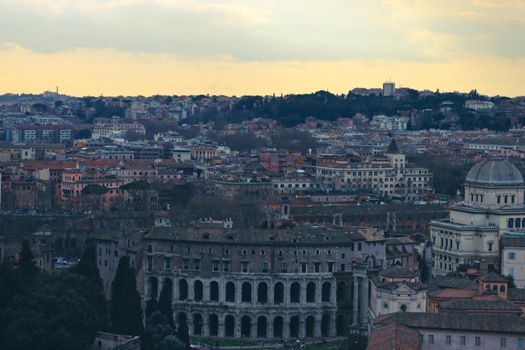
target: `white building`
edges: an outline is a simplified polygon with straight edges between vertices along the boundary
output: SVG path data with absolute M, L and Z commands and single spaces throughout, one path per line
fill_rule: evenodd
M 398 116 L 390 117 L 383 115 L 377 115 L 372 118 L 370 125 L 378 129 L 389 130 L 406 130 L 408 126 L 409 117 L 402 117 Z
M 466 101 L 465 102 L 465 108 L 468 109 L 479 111 L 486 111 L 490 110 L 494 108 L 494 103 L 490 101 L 472 100 L 468 100 Z
M 383 83 L 383 96 L 388 97 L 393 96 L 395 92 L 395 83 L 393 82 L 387 82 Z
M 521 233 L 508 233 L 502 236 L 500 241 L 501 249 L 501 274 L 504 276 L 512 276 L 514 280 L 515 288 L 525 288 L 525 233 Z
M 500 159 L 489 159 L 480 162 L 473 166 L 466 176 L 464 201 L 451 207 L 448 219 L 432 221 L 430 227 L 431 238 L 433 247 L 433 275 L 445 275 L 450 272 L 470 267 L 475 267 L 486 271 L 496 269 L 499 264 L 499 238 L 502 233 L 511 230 L 520 229 L 525 225 L 524 182 L 522 175 L 518 169 L 507 161 Z
M 427 291 L 425 286 L 420 283 L 418 273 L 398 266 L 394 266 L 379 273 L 378 277 L 371 280 L 370 299 L 370 321 L 381 315 L 398 312 L 426 312 Z

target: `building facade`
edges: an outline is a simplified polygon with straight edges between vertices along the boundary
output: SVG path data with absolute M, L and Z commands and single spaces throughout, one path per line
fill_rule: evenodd
M 381 268 L 385 262 L 385 242 L 383 236 L 373 230 L 355 229 L 351 231 L 318 229 L 271 230 L 244 232 L 228 229 L 199 229 L 183 230 L 171 227 L 156 227 L 145 236 L 144 277 L 145 300 L 158 297 L 162 286 L 167 283 L 172 287 L 174 318 L 178 324 L 187 323 L 191 335 L 210 337 L 261 338 L 317 338 L 349 335 L 351 325 L 357 330 L 366 329 L 368 321 L 368 283 L 367 270 L 371 268 Z
M 507 161 L 499 159 L 489 159 L 480 162 L 473 166 L 467 175 L 465 182 L 465 192 L 463 201 L 452 206 L 448 219 L 432 221 L 430 230 L 433 249 L 433 275 L 444 275 L 450 272 L 473 267 L 487 271 L 497 269 L 499 265 L 499 238 L 504 231 L 520 229 L 525 223 L 524 182 L 522 175 L 517 168 Z

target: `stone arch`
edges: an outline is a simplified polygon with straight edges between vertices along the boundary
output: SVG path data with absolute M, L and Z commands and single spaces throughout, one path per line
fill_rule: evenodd
M 305 334 L 307 338 L 311 338 L 315 337 L 315 320 L 314 316 L 309 316 L 306 318 L 305 327 Z
M 299 336 L 299 329 L 300 321 L 299 316 L 293 316 L 290 318 L 289 329 L 289 333 L 291 338 L 298 338 Z
M 274 304 L 280 304 L 284 303 L 284 284 L 281 282 L 276 282 L 274 286 Z
M 321 321 L 321 335 L 322 337 L 326 337 L 330 336 L 330 315 L 326 313 L 324 314 L 323 315 Z
M 250 282 L 244 282 L 243 284 L 242 282 L 241 298 L 241 302 L 243 302 L 250 303 L 252 300 L 252 286 Z
M 202 315 L 199 313 L 197 313 L 193 315 L 193 335 L 197 336 L 201 336 L 202 335 L 203 319 Z
M 251 319 L 250 317 L 245 315 L 241 319 L 241 338 L 250 338 L 251 334 Z
M 226 291 L 225 296 L 226 302 L 235 302 L 236 289 L 235 286 L 234 282 L 229 281 L 231 282 L 227 282 L 225 287 Z
M 187 317 L 186 313 L 182 312 L 179 312 L 177 315 L 177 327 L 181 327 L 183 325 L 187 325 Z
M 158 296 L 158 280 L 156 277 L 152 276 L 150 278 L 149 276 L 148 283 L 149 297 L 151 298 L 155 298 L 155 300 Z
M 219 300 L 219 285 L 217 281 L 211 281 L 210 284 L 209 288 L 210 290 L 210 301 L 214 302 L 218 302 Z
M 324 282 L 322 286 L 322 302 L 330 302 L 331 300 L 331 283 L 327 281 L 328 282 Z
M 298 282 L 294 282 L 291 284 L 290 291 L 290 302 L 293 303 L 299 303 L 300 301 L 300 283 Z
M 273 321 L 273 337 L 276 338 L 282 338 L 283 336 L 283 326 L 284 320 L 283 322 L 283 317 L 279 316 L 276 316 Z
M 267 320 L 265 316 L 261 316 L 257 318 L 257 337 L 260 338 L 267 338 Z
M 348 335 L 347 328 L 348 326 L 346 321 L 346 317 L 344 315 L 340 315 L 337 317 L 336 324 L 336 332 L 337 336 L 346 336 Z
M 197 301 L 202 301 L 203 299 L 203 285 L 202 281 L 198 280 L 195 280 L 194 283 L 194 300 Z
M 225 337 L 234 337 L 235 335 L 235 319 L 233 315 L 226 315 L 225 318 Z
M 186 300 L 188 297 L 188 284 L 186 280 L 185 279 L 181 279 L 180 281 L 179 279 L 179 300 Z
M 268 301 L 268 288 L 267 283 L 263 282 L 261 282 L 258 284 L 257 291 L 257 302 L 261 304 L 266 304 Z
M 208 330 L 209 336 L 218 336 L 219 324 L 219 320 L 217 315 L 215 314 L 210 314 L 208 318 Z
M 316 295 L 316 285 L 314 282 L 310 282 L 307 284 L 306 293 L 306 302 L 311 303 L 315 303 Z

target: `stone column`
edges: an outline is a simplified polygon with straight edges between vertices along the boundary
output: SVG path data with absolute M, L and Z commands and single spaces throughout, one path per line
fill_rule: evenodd
M 237 306 L 241 303 L 242 297 L 242 281 L 236 281 L 235 284 L 236 288 L 235 293 L 235 303 Z
M 300 303 L 302 307 L 303 305 L 303 308 L 306 303 L 306 288 L 307 284 L 304 280 L 300 282 Z
M 210 282 L 209 280 L 205 280 L 203 283 L 203 301 L 205 302 L 210 301 Z
M 290 340 L 290 316 L 289 314 L 285 314 L 281 317 L 283 317 L 283 339 Z
M 353 325 L 357 325 L 358 321 L 358 313 L 359 305 L 358 294 L 359 286 L 358 277 L 354 277 L 353 284 L 353 319 L 352 323 Z
M 187 294 L 188 300 L 195 300 L 195 295 L 194 280 L 192 279 L 186 279 L 188 287 Z
M 225 315 L 223 314 L 218 314 L 218 329 L 217 336 L 220 337 L 225 337 L 225 332 L 224 321 Z
M 241 318 L 236 316 L 234 316 L 235 322 L 234 338 L 239 339 L 241 338 Z
M 321 337 L 321 317 L 323 316 L 317 315 L 315 317 L 314 337 L 319 338 Z
M 180 279 L 173 278 L 173 301 L 175 301 L 179 300 L 179 287 Z
M 361 288 L 359 297 L 360 309 L 360 318 L 359 322 L 362 324 L 367 324 L 368 322 L 368 278 L 365 277 L 361 279 Z
M 306 335 L 305 322 L 305 317 L 301 315 L 300 317 L 299 315 L 299 337 L 300 339 L 304 339 Z
M 202 331 L 201 335 L 204 337 L 208 337 L 209 335 L 209 315 L 205 314 L 203 314 L 203 318 Z
M 251 320 L 251 331 L 250 338 L 257 338 L 257 316 L 255 316 L 254 319 Z
M 275 304 L 274 299 L 274 282 L 269 282 L 268 285 L 268 290 L 267 288 L 268 294 L 268 303 L 269 305 L 273 305 Z

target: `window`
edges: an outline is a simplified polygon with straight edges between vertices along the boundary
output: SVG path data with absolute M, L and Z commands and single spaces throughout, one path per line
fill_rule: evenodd
M 328 265 L 328 272 L 334 272 L 334 264 L 333 262 L 329 262 Z
M 169 257 L 165 257 L 165 269 L 170 269 L 171 267 L 171 258 Z
M 506 338 L 500 338 L 500 347 L 504 348 L 505 346 L 506 348 Z
M 451 337 L 450 335 L 446 335 L 446 344 L 449 345 L 451 344 Z
M 223 264 L 223 270 L 224 272 L 228 272 L 230 271 L 230 267 L 231 265 L 230 261 L 224 261 Z
M 263 273 L 267 273 L 269 270 L 269 264 L 267 262 L 263 262 L 261 265 L 261 270 Z
M 428 334 L 428 343 L 430 344 L 434 344 L 434 337 L 431 333 L 429 336 Z
M 475 337 L 475 346 L 480 346 L 481 344 L 481 342 L 480 337 Z
M 260 253 L 261 256 L 264 256 L 265 254 L 265 250 L 261 250 Z
M 242 262 L 241 265 L 241 272 L 244 273 L 248 273 L 249 269 L 249 262 Z
M 511 260 L 515 260 L 516 255 L 515 252 L 508 252 L 508 259 Z
M 465 336 L 461 336 L 460 339 L 460 344 L 462 345 L 466 345 L 466 338 Z
M 361 251 L 362 249 L 362 243 L 358 243 L 358 251 Z
M 245 249 L 243 249 L 241 254 L 243 255 L 247 255 L 247 250 Z
M 189 270 L 189 266 L 190 264 L 188 259 L 183 259 L 183 270 Z
M 219 261 L 213 261 L 213 272 L 219 272 L 220 270 L 220 265 Z
M 488 243 L 488 251 L 491 252 L 493 247 L 493 243 Z
M 345 264 L 341 264 L 340 267 L 340 272 L 345 272 Z
M 287 263 L 281 263 L 281 273 L 287 273 L 288 269 L 287 268 Z
M 302 263 L 301 266 L 301 272 L 303 273 L 307 273 L 307 265 L 306 263 Z
M 196 271 L 200 271 L 200 260 L 194 260 L 194 270 Z

